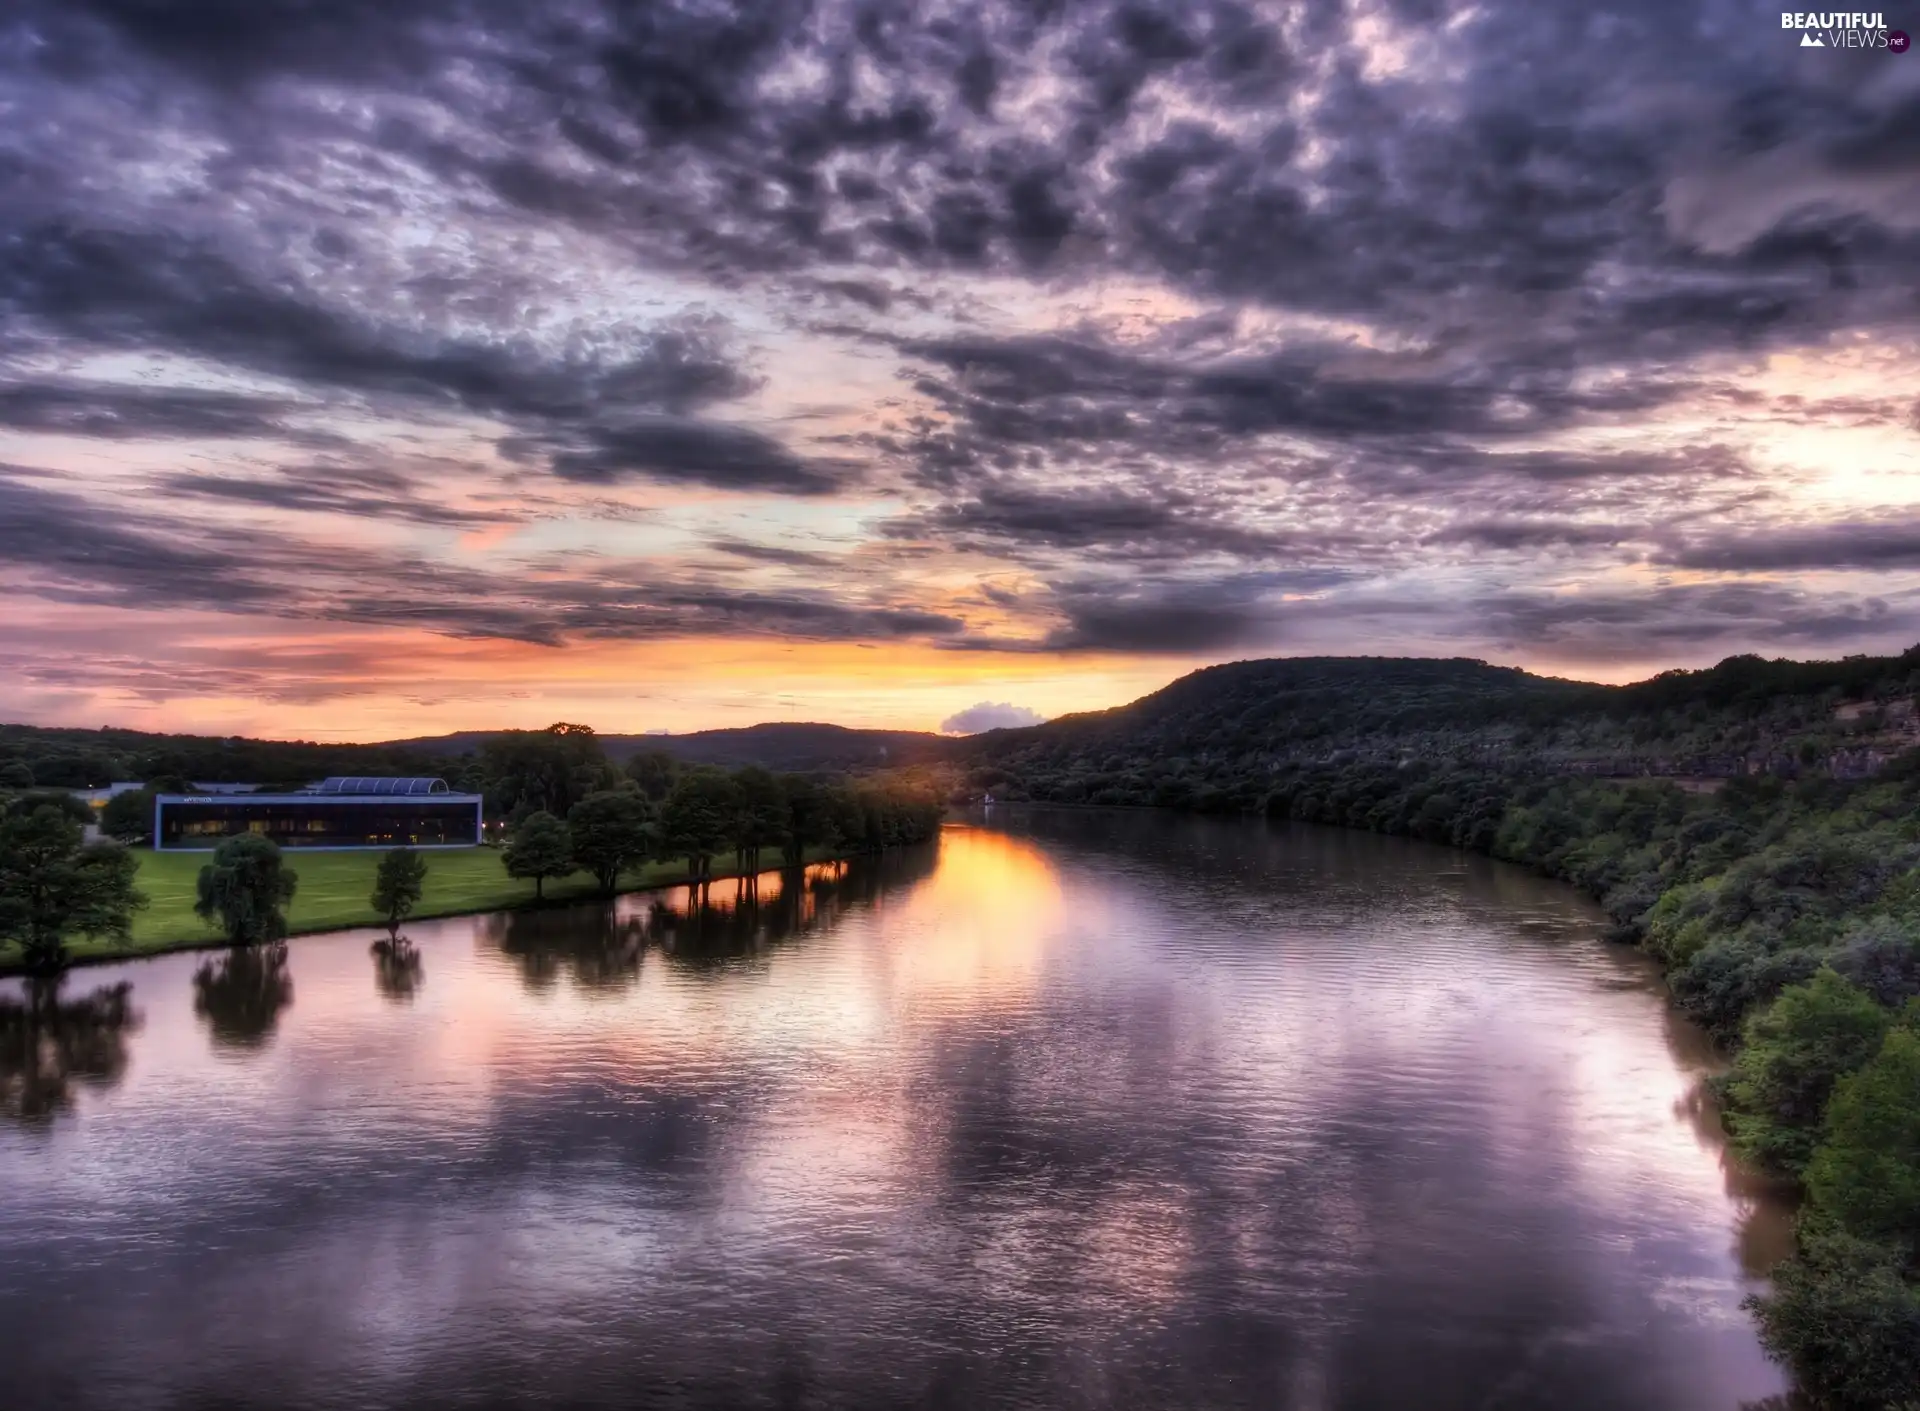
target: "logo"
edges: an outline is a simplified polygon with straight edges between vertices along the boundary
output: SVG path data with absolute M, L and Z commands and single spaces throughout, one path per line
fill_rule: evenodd
M 1888 31 L 1883 12 L 1781 12 L 1783 30 L 1802 31 L 1799 48 L 1883 49 L 1903 53 L 1910 45 L 1904 31 Z

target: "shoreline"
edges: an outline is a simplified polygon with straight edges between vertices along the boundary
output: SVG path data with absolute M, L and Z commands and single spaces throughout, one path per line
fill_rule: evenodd
M 591 888 L 537 898 L 493 900 L 469 904 L 460 900 L 444 906 L 428 905 L 408 916 L 407 923 L 507 912 L 553 909 L 610 901 L 624 896 L 663 891 L 691 885 L 684 866 L 675 875 L 651 876 L 628 884 L 623 880 L 610 898 Z M 52 975 L 57 976 L 82 968 L 124 963 L 196 951 L 223 951 L 235 948 L 209 925 L 202 935 L 102 944 L 83 942 L 87 949 L 74 951 Z M 385 932 L 385 922 L 378 919 L 345 922 L 329 917 L 306 923 L 290 920 L 285 941 L 373 928 Z M 709 883 L 795 870 L 783 864 L 749 871 L 734 863 L 714 869 L 706 879 Z M 850 861 L 864 854 L 837 850 L 810 851 L 799 865 L 802 869 L 822 863 Z M 30 978 L 34 975 L 14 954 L 0 957 L 0 980 Z

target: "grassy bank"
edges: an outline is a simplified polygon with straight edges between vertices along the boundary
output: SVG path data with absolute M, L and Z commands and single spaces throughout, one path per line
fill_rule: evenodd
M 139 851 L 138 887 L 150 904 L 136 915 L 130 941 L 77 938 L 69 944 L 72 958 L 79 963 L 124 959 L 222 944 L 220 935 L 192 912 L 198 875 L 209 853 Z M 289 852 L 289 863 L 298 876 L 298 890 L 288 913 L 290 931 L 302 934 L 381 924 L 368 901 L 382 852 Z M 424 897 L 414 919 L 512 909 L 535 904 L 535 884 L 507 876 L 499 850 L 481 848 L 429 853 Z M 683 862 L 658 862 L 622 875 L 619 890 L 626 892 L 676 885 L 687 880 Z M 584 872 L 547 880 L 544 891 L 548 902 L 588 899 L 596 894 L 592 876 Z M 713 861 L 714 876 L 736 876 L 739 866 L 733 855 L 721 854 Z M 15 969 L 20 961 L 17 947 L 0 947 L 0 974 Z M 823 850 L 809 856 L 811 862 L 831 855 Z

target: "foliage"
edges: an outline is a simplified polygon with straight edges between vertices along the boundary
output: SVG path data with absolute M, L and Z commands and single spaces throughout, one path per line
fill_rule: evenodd
M 67 940 L 73 935 L 127 937 L 134 912 L 146 903 L 135 887 L 136 861 L 123 847 L 107 843 L 85 844 L 82 828 L 57 807 L 43 805 L 28 812 L 13 812 L 0 819 L 0 939 L 18 944 L 29 969 L 53 969 L 65 961 Z
M 627 778 L 639 787 L 642 793 L 655 803 L 663 801 L 671 791 L 680 769 L 679 763 L 672 755 L 660 750 L 648 750 L 637 753 L 627 761 L 624 772 Z
M 790 867 L 803 861 L 808 847 L 838 847 L 842 841 L 837 824 L 832 795 L 813 780 L 803 775 L 786 775 L 779 779 L 785 800 L 786 818 L 785 835 L 782 841 L 783 859 Z
M 760 871 L 760 858 L 763 848 L 781 846 L 791 830 L 790 798 L 778 778 L 764 768 L 748 766 L 735 772 L 733 779 L 737 811 L 735 815 L 733 834 L 745 870 L 751 873 Z
M 510 877 L 535 880 L 536 899 L 544 900 L 544 881 L 550 877 L 562 877 L 575 870 L 572 839 L 564 822 L 544 809 L 529 815 L 520 823 L 504 853 L 505 868 Z
M 1727 1122 L 1737 1146 L 1764 1167 L 1797 1175 L 1804 1170 L 1818 1138 L 1822 1117 L 1836 1083 L 1865 1064 L 1878 1048 L 1890 1022 L 1888 1013 L 1869 996 L 1830 969 L 1821 969 L 1810 981 L 1790 987 L 1748 1023 L 1745 1043 L 1727 1083 Z
M 1890 1009 L 1920 996 L 1920 930 L 1911 922 L 1888 916 L 1875 916 L 1855 925 L 1844 935 L 1830 962 L 1836 970 Z
M 685 857 L 694 880 L 704 880 L 710 873 L 712 856 L 726 848 L 737 832 L 741 806 L 739 789 L 731 778 L 716 769 L 695 769 L 682 775 L 663 804 L 661 824 L 661 848 L 666 855 Z
M 411 847 L 397 847 L 383 854 L 369 901 L 374 911 L 383 916 L 391 938 L 397 939 L 400 925 L 417 907 L 423 895 L 428 866 L 425 858 Z
M 210 861 L 199 873 L 195 911 L 208 924 L 218 924 L 230 944 L 238 946 L 278 941 L 287 934 L 285 909 L 296 893 L 297 875 L 285 865 L 279 846 L 262 835 L 245 834 L 222 840 Z
M 11 791 L 20 791 L 32 789 L 36 782 L 32 768 L 24 760 L 11 760 L 0 766 L 0 789 Z
M 510 731 L 488 738 L 481 747 L 480 763 L 491 809 L 517 822 L 537 810 L 562 816 L 591 792 L 610 788 L 620 780 L 591 727 L 558 722 L 540 731 Z
M 1749 1300 L 1769 1352 L 1796 1369 L 1805 1387 L 1816 1389 L 1821 1403 L 1832 1411 L 1898 1411 L 1915 1406 L 1920 1380 L 1920 1291 L 1903 1278 L 1898 1257 L 1882 1246 L 1848 1236 L 1816 1218 L 1803 1224 L 1799 1251 L 1773 1271 L 1771 1292 Z
M 155 794 L 145 788 L 123 791 L 109 799 L 101 812 L 99 823 L 102 833 L 124 844 L 149 844 L 152 840 Z
M 1815 1209 L 1831 1217 L 1846 1233 L 1906 1252 L 1910 1264 L 1920 1255 L 1920 1006 L 1914 1007 L 1905 1024 L 1887 1033 L 1878 1053 L 1862 1069 L 1838 1081 L 1827 1113 L 1823 1142 L 1806 1170 L 1807 1191 Z
M 645 797 L 633 788 L 593 792 L 569 809 L 566 828 L 571 839 L 574 864 L 594 875 L 603 894 L 610 897 L 616 892 L 620 874 L 646 860 L 653 841 L 652 809 Z
M 95 821 L 95 815 L 89 804 L 63 789 L 37 789 L 14 796 L 6 803 L 6 814 L 26 814 L 45 808 L 53 809 L 83 828 Z
M 27 772 L 38 786 L 74 789 L 103 787 L 116 780 L 142 779 L 152 786 L 165 777 L 184 785 L 187 780 L 249 782 L 274 787 L 295 787 L 329 775 L 429 775 L 443 773 L 444 757 L 407 745 L 366 745 L 254 740 L 246 738 L 166 735 L 118 729 L 93 730 L 0 725 L 0 789 L 28 787 L 11 782 L 13 765 Z M 155 789 L 159 792 L 186 792 L 185 788 Z

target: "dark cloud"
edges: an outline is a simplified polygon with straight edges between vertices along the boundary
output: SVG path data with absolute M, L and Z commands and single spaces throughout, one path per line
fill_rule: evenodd
M 1816 524 L 1713 531 L 1669 546 L 1658 555 L 1658 561 L 1683 568 L 1731 572 L 1845 571 L 1920 568 L 1920 518 L 1910 516 Z
M 1537 643 L 1566 603 L 1524 592 L 1519 561 L 1554 556 L 1572 573 L 1632 557 L 1723 575 L 1920 566 L 1901 522 L 1792 527 L 1728 424 L 1896 426 L 1895 398 L 1760 393 L 1745 370 L 1770 349 L 1915 331 L 1920 189 L 1910 91 L 1857 77 L 1867 54 L 1807 61 L 1778 30 L 1710 0 L 1630 0 L 1608 7 L 1393 2 L 1377 15 L 1325 0 L 1270 13 L 1239 0 L 988 0 L 934 16 L 869 0 L 308 3 L 304 0 L 18 0 L 0 20 L 0 77 L 14 121 L 0 140 L 0 428 L 106 439 L 324 444 L 329 416 L 495 440 L 506 488 L 551 471 L 556 496 L 640 481 L 819 499 L 858 488 L 900 507 L 866 561 L 961 552 L 1028 575 L 1006 612 L 1055 648 L 1200 652 L 1283 641 L 1301 615 L 1288 596 L 1348 589 L 1433 562 L 1478 568 L 1478 588 L 1445 587 L 1458 620 Z M 107 514 L 101 532 L 158 544 L 150 581 L 88 561 L 64 533 L 27 558 L 62 591 L 361 615 L 536 640 L 702 628 L 979 641 L 965 624 L 833 560 L 721 537 L 734 582 L 813 573 L 818 591 L 732 596 L 682 570 L 599 560 L 508 589 L 413 562 L 381 603 L 318 548 L 271 563 L 222 546 L 190 508 L 220 503 L 451 527 L 496 517 L 408 477 L 285 460 L 254 473 L 179 471 L 157 482 L 176 501 L 165 524 Z M 816 413 L 753 403 L 817 346 L 895 368 L 901 393 L 812 441 Z M 1698 596 L 1697 635 L 1865 630 L 1871 606 Z M 1587 600 L 1567 629 L 1590 640 L 1688 641 L 1677 588 Z M 1717 421 L 1682 447 L 1643 430 L 1683 404 Z
M 824 493 L 836 483 L 827 469 L 811 465 L 762 432 L 691 417 L 687 412 L 750 393 L 756 381 L 727 355 L 724 330 L 710 321 L 663 325 L 611 352 L 546 355 L 524 336 L 485 341 L 449 335 L 424 335 L 379 322 L 373 310 L 348 311 L 271 286 L 217 251 L 168 235 L 141 242 L 117 233 L 44 226 L 16 232 L 0 244 L 0 310 L 22 333 L 49 346 L 161 352 L 282 378 L 312 389 L 469 413 L 513 426 L 504 446 L 551 452 L 553 470 L 567 480 L 608 480 L 630 475 L 795 493 Z M 132 435 L 140 421 L 156 425 L 154 435 L 279 434 L 272 400 L 177 389 L 110 389 L 31 382 L 0 390 L 0 421 L 85 435 Z M 638 413 L 656 413 L 652 421 L 623 421 Z
M 1838 644 L 1910 634 L 1920 617 L 1911 606 L 1897 606 L 1884 598 L 1813 592 L 1776 584 L 1731 582 L 1663 585 L 1644 592 L 1590 591 L 1557 594 L 1517 592 L 1486 596 L 1472 605 L 1502 642 L 1531 650 L 1548 648 L 1561 659 L 1640 660 L 1668 649 L 1743 644 L 1750 650 L 1768 644 L 1803 648 L 1807 643 Z
M 818 589 L 810 592 L 744 591 L 703 580 L 696 569 L 670 564 L 627 564 L 573 556 L 525 562 L 505 577 L 374 545 L 309 543 L 266 532 L 226 533 L 160 514 L 108 509 L 46 482 L 49 477 L 18 468 L 0 471 L 0 567 L 23 577 L 34 593 L 54 600 L 111 607 L 246 612 L 272 617 L 418 627 L 443 634 L 559 645 L 572 638 L 645 639 L 709 635 L 772 636 L 813 640 L 941 639 L 960 635 L 966 626 L 960 618 Z
M 182 471 L 160 477 L 155 487 L 169 495 L 271 509 L 405 521 L 433 526 L 466 527 L 520 522 L 523 515 L 500 510 L 455 507 L 433 501 L 420 479 L 389 469 L 318 464 L 283 468 L 241 476 Z
M 83 381 L 24 381 L 0 386 L 0 426 L 20 431 L 127 440 L 201 438 L 212 439 L 289 438 L 311 444 L 338 440 L 312 431 L 290 432 L 285 419 L 300 408 L 286 399 L 182 387 L 159 387 Z
M 658 481 L 695 483 L 722 489 L 808 495 L 828 495 L 859 474 L 857 465 L 804 460 L 774 438 L 751 428 L 663 416 L 616 427 L 592 427 L 581 440 L 551 454 L 552 471 L 564 480 L 601 484 L 642 477 Z
M 771 564 L 789 567 L 825 568 L 835 566 L 838 561 L 832 555 L 780 546 L 763 544 L 733 539 L 717 539 L 709 542 L 708 547 L 715 552 L 756 563 Z
M 1310 593 L 1336 586 L 1348 577 L 1343 571 L 1305 571 L 1223 576 L 1205 580 L 1177 579 L 1142 582 L 1087 580 L 1053 585 L 1045 605 L 1065 620 L 1039 644 L 1049 650 L 1135 652 L 1179 655 L 1239 648 L 1274 648 L 1285 644 L 1299 607 L 1284 601 L 1285 595 Z

